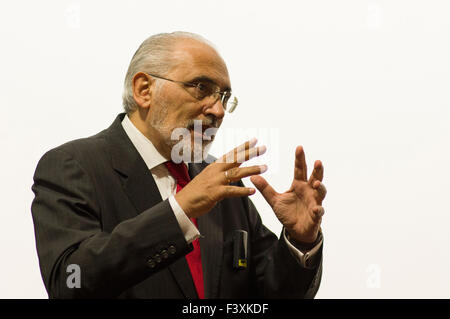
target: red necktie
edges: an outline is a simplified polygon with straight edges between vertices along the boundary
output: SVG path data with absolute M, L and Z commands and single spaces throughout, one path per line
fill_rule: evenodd
M 192 242 L 194 249 L 190 253 L 186 255 L 186 260 L 187 260 L 197 293 L 200 299 L 204 299 L 204 285 L 202 267 L 200 246 L 199 239 L 197 239 Z M 164 163 L 167 168 L 169 172 L 175 179 L 177 183 L 177 188 L 176 192 L 178 192 L 190 181 L 190 177 L 188 173 L 187 166 L 182 162 L 178 164 L 170 161 Z M 197 228 L 197 220 L 193 218 L 191 219 Z

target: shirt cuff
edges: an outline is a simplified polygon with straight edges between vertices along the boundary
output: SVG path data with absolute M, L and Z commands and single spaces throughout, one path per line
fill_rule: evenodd
M 200 237 L 200 233 L 194 224 L 187 216 L 177 202 L 172 194 L 168 199 L 171 207 L 173 211 L 184 236 L 188 244 L 192 243 L 194 240 Z
M 297 248 L 292 244 L 288 238 L 288 234 L 286 233 L 285 228 L 283 228 L 282 235 L 288 246 L 293 255 L 297 258 L 302 267 L 310 269 L 317 267 L 317 256 L 323 243 L 323 235 L 319 232 L 320 241 L 312 248 L 308 251 L 304 253 Z

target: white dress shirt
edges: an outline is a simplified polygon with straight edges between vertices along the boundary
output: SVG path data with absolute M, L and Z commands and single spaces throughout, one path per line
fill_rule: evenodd
M 122 125 L 126 133 L 151 172 L 163 200 L 168 200 L 187 242 L 190 243 L 201 236 L 196 227 L 187 216 L 179 205 L 174 197 L 176 193 L 176 181 L 169 172 L 164 164 L 167 160 L 161 155 L 149 139 L 140 132 L 126 115 L 122 121 Z M 294 246 L 286 237 L 285 232 L 283 228 L 283 237 L 291 251 L 297 258 L 301 265 L 306 267 L 308 260 L 316 254 L 322 245 L 323 239 L 313 248 L 308 253 L 303 253 Z

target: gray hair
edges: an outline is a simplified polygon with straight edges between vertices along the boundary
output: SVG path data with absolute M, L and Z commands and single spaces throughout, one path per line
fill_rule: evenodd
M 214 45 L 201 36 L 193 33 L 177 31 L 178 32 L 166 33 L 162 33 L 151 36 L 142 43 L 133 56 L 129 65 L 124 82 L 124 88 L 122 97 L 123 101 L 123 106 L 127 114 L 134 112 L 138 106 L 135 101 L 133 95 L 132 81 L 135 74 L 139 72 L 153 73 L 164 77 L 171 69 L 174 64 L 172 56 L 174 45 L 181 39 L 194 39 L 204 43 L 214 48 Z

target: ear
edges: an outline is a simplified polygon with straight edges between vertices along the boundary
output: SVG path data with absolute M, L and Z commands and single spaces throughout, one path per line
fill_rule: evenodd
M 142 108 L 149 108 L 151 103 L 153 85 L 155 81 L 151 77 L 146 74 L 142 72 L 138 72 L 133 76 L 132 83 L 133 97 L 137 104 Z

